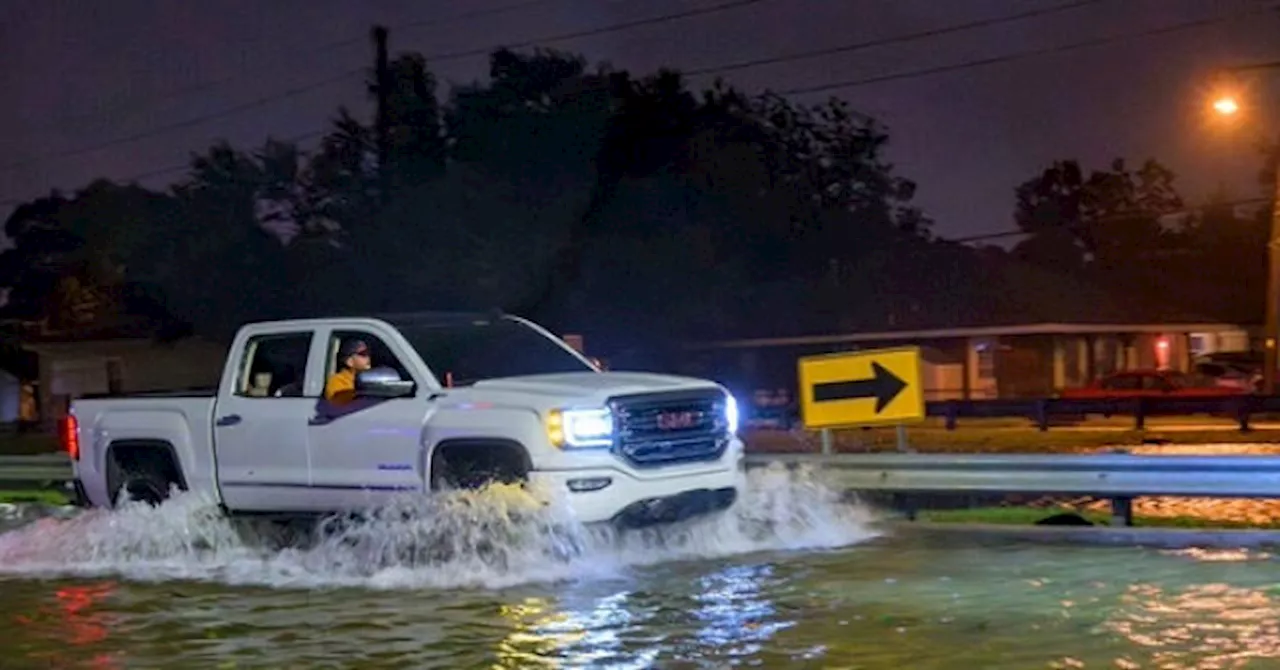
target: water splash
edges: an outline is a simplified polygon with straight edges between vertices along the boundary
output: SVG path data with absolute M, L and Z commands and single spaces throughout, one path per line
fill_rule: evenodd
M 90 510 L 67 519 L 44 518 L 0 536 L 0 576 L 120 576 L 145 582 L 181 579 L 276 587 L 456 588 L 471 587 L 497 588 L 521 583 L 619 575 L 629 567 L 672 561 L 726 556 L 757 551 L 841 547 L 873 537 L 871 512 L 862 507 L 844 503 L 809 470 L 791 471 L 777 466 L 749 471 L 747 489 L 729 513 L 633 532 L 577 523 L 562 496 L 499 485 L 480 490 L 405 497 L 358 517 L 326 519 L 322 532 L 305 542 L 263 522 L 252 523 L 225 518 L 211 501 L 192 494 L 178 495 L 156 509 L 135 502 L 114 510 Z

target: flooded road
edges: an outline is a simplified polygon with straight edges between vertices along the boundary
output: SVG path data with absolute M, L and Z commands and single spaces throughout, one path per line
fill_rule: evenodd
M 510 491 L 412 502 L 375 520 L 338 529 L 317 545 L 284 547 L 259 529 L 230 524 L 196 500 L 176 500 L 161 508 L 7 522 L 15 528 L 0 535 L 0 659 L 2 668 L 723 668 L 727 667 L 904 669 L 1143 668 L 1280 668 L 1280 568 L 1268 554 L 1072 547 L 876 536 L 866 511 L 841 503 L 809 477 L 753 472 L 753 490 L 734 516 L 659 533 L 618 536 L 576 527 L 555 506 L 541 507 Z

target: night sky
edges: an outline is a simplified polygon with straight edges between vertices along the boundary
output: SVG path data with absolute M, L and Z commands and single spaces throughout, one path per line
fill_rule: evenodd
M 221 137 L 244 149 L 258 146 L 267 136 L 292 137 L 322 129 L 340 103 L 370 118 L 359 70 L 371 63 L 370 24 L 389 25 L 392 51 L 421 50 L 442 82 L 468 82 L 484 77 L 487 59 L 481 54 L 431 61 L 430 56 L 536 41 L 643 73 L 665 64 L 690 71 L 873 40 L 1065 4 L 1074 0 L 766 0 L 692 18 L 556 42 L 544 38 L 708 6 L 727 4 L 727 0 L 366 0 L 219 0 L 201 3 L 130 0 L 0 0 L 0 84 L 8 101 L 0 110 L 0 216 L 7 216 L 15 202 L 102 176 L 160 186 L 176 178 L 188 154 Z M 1114 36 L 1135 36 L 1108 44 L 933 74 L 799 95 L 810 100 L 837 94 L 890 126 L 893 162 L 920 185 L 918 200 L 943 236 L 967 236 L 1011 229 L 1012 188 L 1055 158 L 1078 158 L 1099 168 L 1114 156 L 1162 159 L 1177 172 L 1185 194 L 1196 198 L 1222 183 L 1240 197 L 1256 196 L 1258 160 L 1250 148 L 1249 134 L 1280 128 L 1280 71 L 1254 83 L 1250 97 L 1270 111 L 1250 110 L 1250 127 L 1228 132 L 1207 122 L 1205 98 L 1213 88 L 1212 69 L 1223 64 L 1280 60 L 1280 11 L 1257 13 L 1279 3 L 1260 0 L 1104 0 L 1049 16 L 837 55 L 737 69 L 722 75 L 748 91 L 801 89 L 947 66 Z M 1144 37 L 1137 36 L 1193 20 L 1227 18 L 1209 26 Z M 265 101 L 291 89 L 301 89 L 289 97 Z

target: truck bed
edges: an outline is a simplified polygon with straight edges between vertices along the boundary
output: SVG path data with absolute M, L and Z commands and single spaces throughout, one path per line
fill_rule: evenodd
M 78 430 L 79 458 L 73 461 L 73 473 L 82 483 L 87 497 L 93 506 L 105 507 L 110 505 L 106 451 L 110 444 L 129 442 L 153 442 L 167 445 L 190 490 L 217 495 L 212 476 L 214 466 L 212 436 L 212 421 L 217 397 L 211 392 L 203 394 L 191 390 L 76 399 L 72 405 Z
M 181 389 L 170 389 L 123 393 L 112 393 L 90 394 L 81 396 L 76 400 L 134 399 L 141 398 L 197 398 L 214 397 L 217 392 L 217 387 L 192 387 Z

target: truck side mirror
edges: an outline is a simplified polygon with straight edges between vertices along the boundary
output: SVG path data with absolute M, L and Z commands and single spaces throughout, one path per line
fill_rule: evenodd
M 380 367 L 357 373 L 355 381 L 355 393 L 359 397 L 395 398 L 409 396 L 415 392 L 416 386 L 412 380 L 403 380 L 394 368 L 386 367 Z

